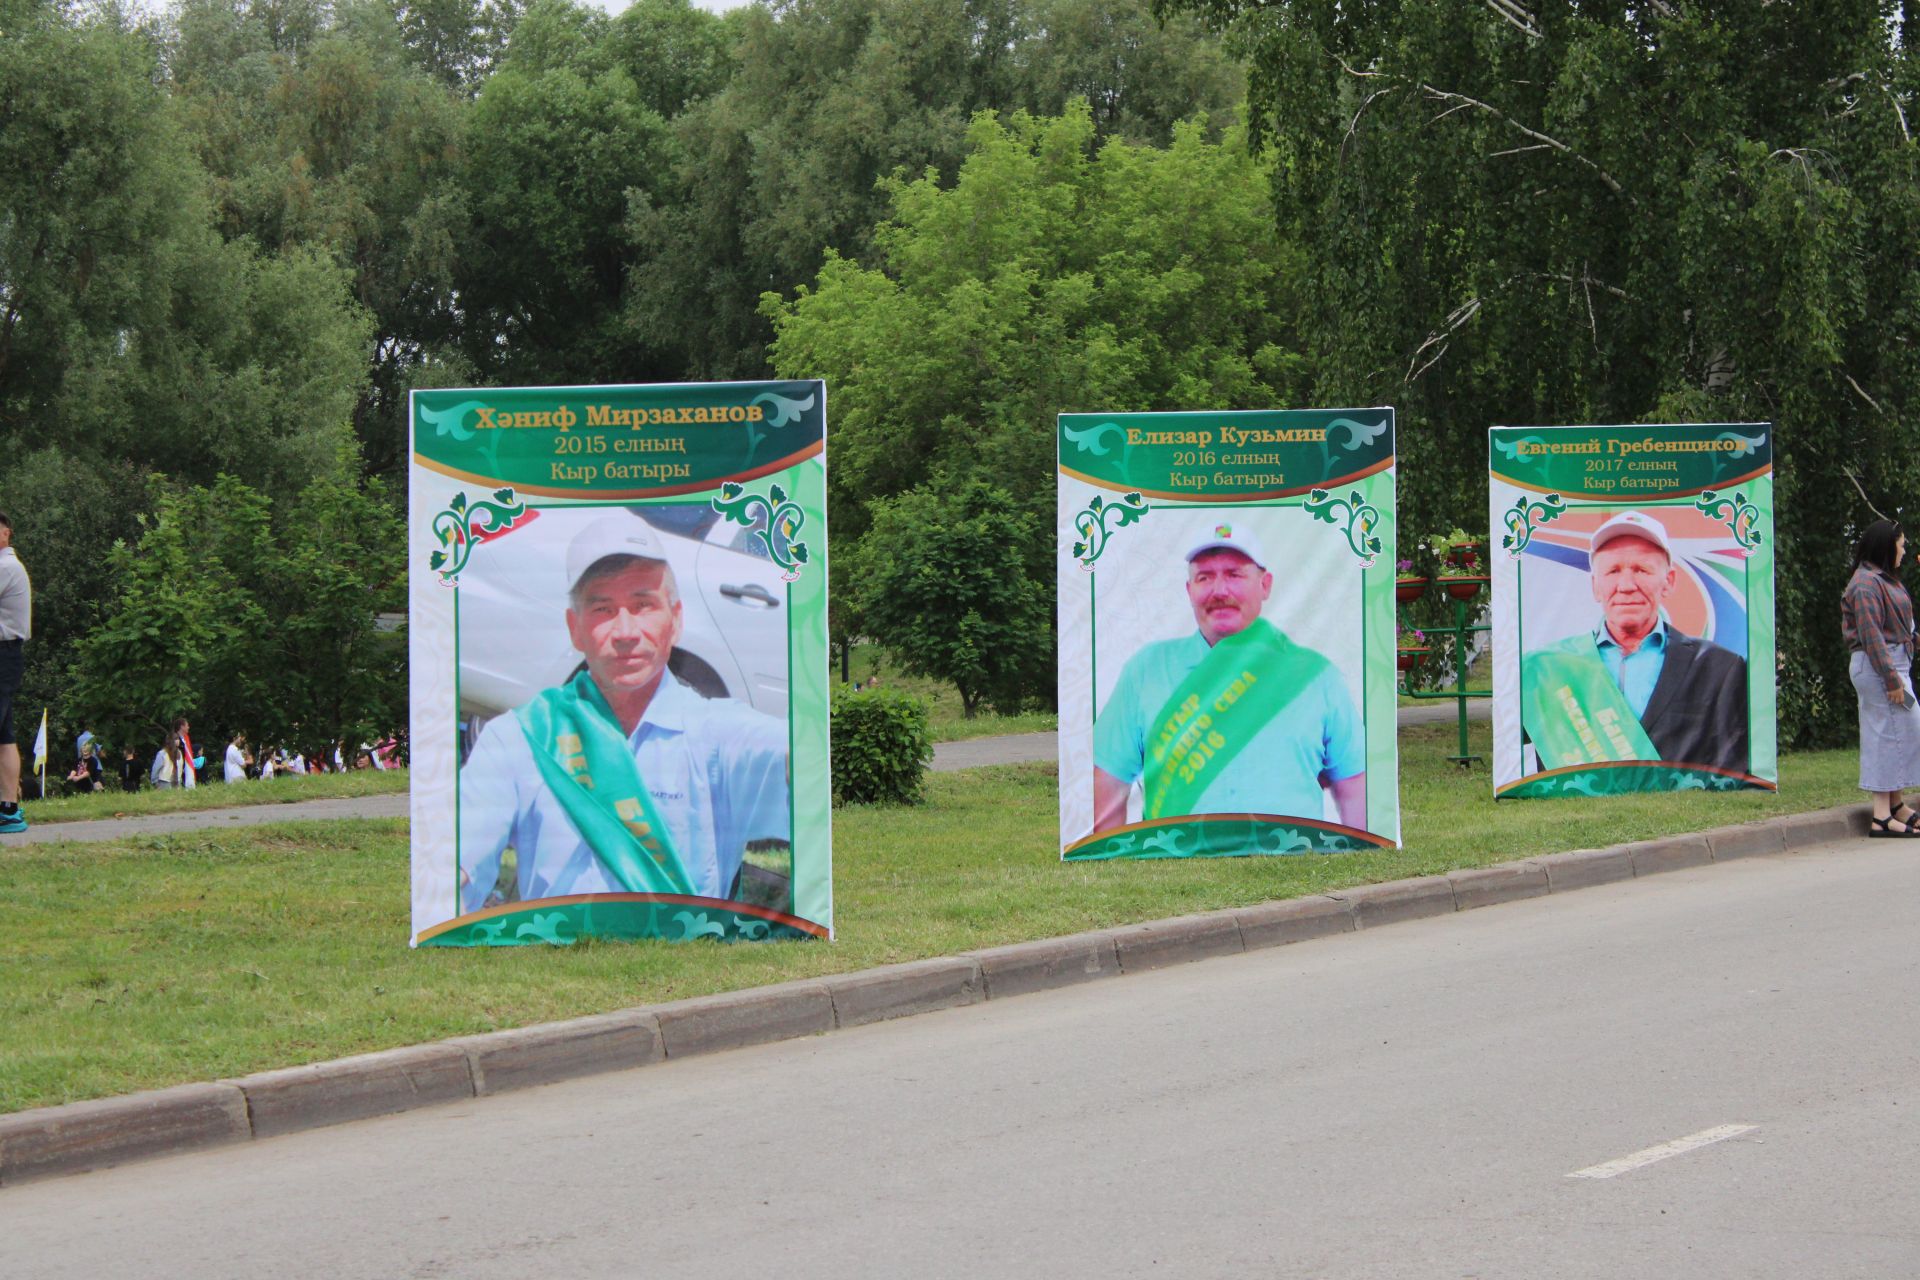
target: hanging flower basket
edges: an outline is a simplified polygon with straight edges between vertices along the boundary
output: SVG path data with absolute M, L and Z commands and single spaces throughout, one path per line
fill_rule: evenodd
M 1449 575 L 1438 579 L 1439 584 L 1444 588 L 1449 596 L 1458 601 L 1471 601 L 1490 580 L 1489 576 Z
M 1400 604 L 1407 604 L 1415 602 L 1425 594 L 1429 584 L 1429 579 L 1415 575 L 1401 575 L 1396 578 L 1396 601 Z
M 1484 544 L 1476 539 L 1449 544 L 1448 559 L 1454 566 L 1465 567 L 1473 565 L 1478 560 Z
M 1403 672 L 1410 672 L 1423 660 L 1430 651 L 1426 646 L 1401 648 L 1397 650 L 1397 668 Z

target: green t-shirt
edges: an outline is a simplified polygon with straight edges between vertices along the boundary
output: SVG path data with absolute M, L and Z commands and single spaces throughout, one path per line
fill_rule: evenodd
M 1207 786 L 1194 813 L 1258 813 L 1321 819 L 1324 809 L 1321 785 L 1365 772 L 1365 743 L 1356 709 L 1336 668 L 1322 664 L 1309 683 L 1226 764 Z M 1128 660 L 1094 727 L 1094 764 L 1121 782 L 1134 783 L 1143 773 L 1150 729 L 1172 693 L 1208 655 L 1211 647 L 1197 629 L 1186 638 L 1150 643 Z

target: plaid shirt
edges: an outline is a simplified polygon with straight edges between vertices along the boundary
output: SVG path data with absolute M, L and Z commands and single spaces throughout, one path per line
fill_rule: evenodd
M 1906 588 L 1897 577 L 1864 563 L 1856 568 L 1843 594 L 1843 631 L 1849 650 L 1864 651 L 1873 667 L 1890 686 L 1904 675 L 1907 667 L 1892 651 L 1897 647 L 1911 647 L 1914 636 L 1913 604 Z

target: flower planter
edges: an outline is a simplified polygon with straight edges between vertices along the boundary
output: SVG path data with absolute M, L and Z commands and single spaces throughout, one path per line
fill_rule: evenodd
M 1424 595 L 1429 584 L 1429 580 L 1423 576 L 1403 575 L 1396 578 L 1396 601 L 1400 604 L 1408 604 L 1418 600 Z
M 1468 541 L 1450 546 L 1448 550 L 1448 561 L 1455 566 L 1465 567 L 1478 558 L 1484 546 L 1478 541 Z
M 1427 647 L 1414 647 L 1397 649 L 1397 666 L 1400 671 L 1407 672 L 1412 671 L 1430 651 Z
M 1481 588 L 1491 582 L 1488 576 L 1469 576 L 1457 575 L 1443 577 L 1437 580 L 1449 596 L 1458 601 L 1470 601 L 1479 593 Z

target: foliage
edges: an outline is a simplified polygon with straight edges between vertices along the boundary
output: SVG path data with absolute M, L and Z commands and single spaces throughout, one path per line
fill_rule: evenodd
M 174 718 L 188 714 L 203 721 L 203 740 L 219 741 L 206 727 L 226 731 L 254 722 L 250 711 L 266 703 L 268 615 L 256 590 L 256 563 L 234 553 L 269 543 L 268 501 L 233 477 L 222 476 L 210 490 L 196 487 L 164 495 L 135 545 L 117 544 L 109 562 L 118 589 L 102 620 L 78 644 L 68 712 L 115 748 L 154 742 Z
M 835 804 L 913 805 L 922 799 L 928 765 L 934 756 L 928 725 L 928 709 L 925 700 L 889 689 L 858 692 L 836 685 L 831 699 L 831 762 Z
M 1031 700 L 1045 697 L 1053 653 L 1053 611 L 1044 587 L 1051 564 L 1034 556 L 1049 527 L 1015 504 L 1008 492 L 977 481 L 951 496 L 926 487 L 872 503 L 873 526 L 855 553 L 838 561 L 849 568 L 839 589 L 852 592 L 870 634 L 900 660 L 907 672 L 949 681 L 957 688 L 969 719 L 984 706 L 1009 715 Z
M 116 541 L 137 536 L 136 514 L 146 507 L 147 476 L 128 464 L 73 452 L 57 442 L 9 458 L 0 477 L 0 506 L 14 523 L 13 544 L 33 584 L 33 638 L 24 648 L 26 670 L 16 705 L 16 722 L 37 721 L 40 708 L 54 703 L 55 741 L 72 739 L 84 725 L 66 725 L 59 697 L 76 641 L 97 621 L 112 590 L 111 551 Z
M 1475 519 L 1484 502 L 1485 428 L 1493 423 L 1769 420 L 1775 424 L 1781 732 L 1787 743 L 1837 742 L 1852 733 L 1853 705 L 1835 613 L 1854 531 L 1871 516 L 1847 475 L 1852 468 L 1881 510 L 1899 510 L 1904 487 L 1896 461 L 1914 453 L 1920 299 L 1920 191 L 1911 126 L 1916 67 L 1906 29 L 1873 0 L 1807 6 L 1736 0 L 1696 4 L 1343 4 L 1333 0 L 1162 0 L 1161 9 L 1198 12 L 1225 28 L 1249 59 L 1252 124 L 1276 156 L 1275 212 L 1281 234 L 1301 244 L 1323 320 L 1312 335 L 1315 403 L 1395 403 L 1403 420 L 1402 514 L 1411 526 Z
M 284 9 L 237 0 L 191 0 L 173 21 L 167 47 L 172 89 L 213 192 L 215 222 L 223 234 L 286 252 L 302 250 L 325 257 L 341 271 L 370 328 L 354 336 L 350 413 L 372 469 L 387 472 L 399 466 L 404 397 L 427 362 L 445 355 L 457 327 L 453 288 L 454 263 L 466 230 L 466 210 L 459 191 L 462 96 L 445 81 L 454 61 L 481 58 L 425 32 L 429 8 L 402 7 L 398 21 L 380 5 L 318 10 L 289 33 Z M 408 38 L 427 41 L 425 70 L 409 52 Z M 464 0 L 444 0 L 443 18 L 452 21 Z
M 1176 123 L 1199 114 L 1222 126 L 1240 101 L 1240 75 L 1190 19 L 1157 24 L 1140 0 L 797 0 L 730 13 L 733 69 L 722 87 L 675 120 L 679 156 L 670 186 L 636 195 L 629 225 L 635 261 L 627 314 L 638 336 L 690 377 L 761 377 L 772 327 L 754 305 L 764 290 L 786 294 L 815 277 L 830 254 L 862 264 L 874 261 L 876 227 L 888 214 L 890 175 L 935 172 L 950 181 L 970 149 L 969 122 L 978 111 L 1059 113 L 1074 95 L 1092 95 L 1096 133 L 1165 145 Z
M 1098 135 L 1162 147 L 1170 143 L 1175 124 L 1202 114 L 1214 134 L 1233 126 L 1244 94 L 1244 70 L 1197 21 L 1183 14 L 1157 20 L 1146 3 L 1115 3 L 1111 0 L 1035 0 L 1030 4 L 1007 7 L 1021 38 L 1010 59 L 1016 66 L 1013 105 L 1043 116 L 1064 114 L 1074 99 L 1087 100 Z
M 946 681 L 911 675 L 902 670 L 901 664 L 877 644 L 855 644 L 850 655 L 849 672 L 852 684 L 873 687 L 880 684 L 921 698 L 928 704 L 929 732 L 936 745 L 986 737 L 1051 733 L 1057 728 L 1057 717 L 1051 709 L 1025 711 L 1014 715 L 1003 715 L 983 710 L 968 718 L 956 688 Z
M 1098 147 L 1088 106 L 1078 102 L 1061 118 L 979 116 L 970 129 L 970 153 L 950 188 L 931 175 L 888 183 L 894 216 L 874 233 L 880 266 L 869 268 L 831 253 L 816 282 L 789 304 L 769 295 L 765 305 L 776 326 L 774 367 L 786 376 L 821 376 L 833 387 L 834 463 L 829 479 L 838 545 L 858 545 L 859 579 L 850 588 L 862 629 L 929 673 L 1011 663 L 1009 678 L 966 677 L 1005 709 L 1051 696 L 1051 654 L 1028 661 L 1028 617 L 1051 628 L 1054 432 L 1059 411 L 1287 403 L 1297 379 L 1290 257 L 1270 232 L 1264 175 L 1234 138 L 1209 143 L 1198 124 L 1180 126 L 1164 151 L 1114 140 Z M 875 585 L 896 557 L 920 555 L 935 530 L 975 519 L 933 509 L 977 480 L 1003 488 L 1005 547 L 976 550 L 1006 574 L 1017 570 L 1027 596 L 975 610 L 930 580 L 913 591 L 931 613 L 919 619 Z M 921 525 L 874 545 L 882 501 L 925 487 L 916 505 Z M 961 636 L 955 628 L 970 613 L 1007 635 L 1004 644 Z M 929 647 L 951 652 L 936 664 Z
M 400 652 L 374 639 L 375 613 L 399 605 L 399 524 L 376 487 L 360 485 L 353 454 L 343 447 L 334 464 L 299 493 L 276 524 L 270 499 L 231 476 L 165 493 L 134 544 L 117 544 L 109 560 L 114 590 L 102 618 L 75 647 L 68 715 L 97 732 L 113 747 L 152 742 L 174 717 L 191 716 L 203 742 L 220 742 L 243 729 L 256 744 L 280 744 L 319 754 L 341 739 L 366 740 L 392 727 L 404 714 L 404 685 Z
M 357 391 L 366 328 L 339 271 L 307 252 L 264 253 L 246 240 L 224 241 L 213 228 L 203 175 L 186 146 L 173 104 L 156 82 L 154 50 L 143 36 L 115 25 L 111 15 L 69 21 L 52 8 L 37 12 L 0 44 L 0 450 L 10 455 L 53 439 L 70 450 L 208 480 L 223 468 L 256 484 L 282 485 L 323 465 L 332 446 L 318 423 L 344 419 Z
M 606 19 L 547 0 L 529 11 L 465 123 L 465 200 L 472 220 L 454 282 L 464 315 L 462 354 L 480 380 L 512 384 L 651 381 L 666 373 L 632 334 L 621 313 L 631 263 L 622 227 L 631 193 L 657 189 L 672 157 L 665 119 L 655 105 L 663 96 L 620 61 L 607 35 Z

